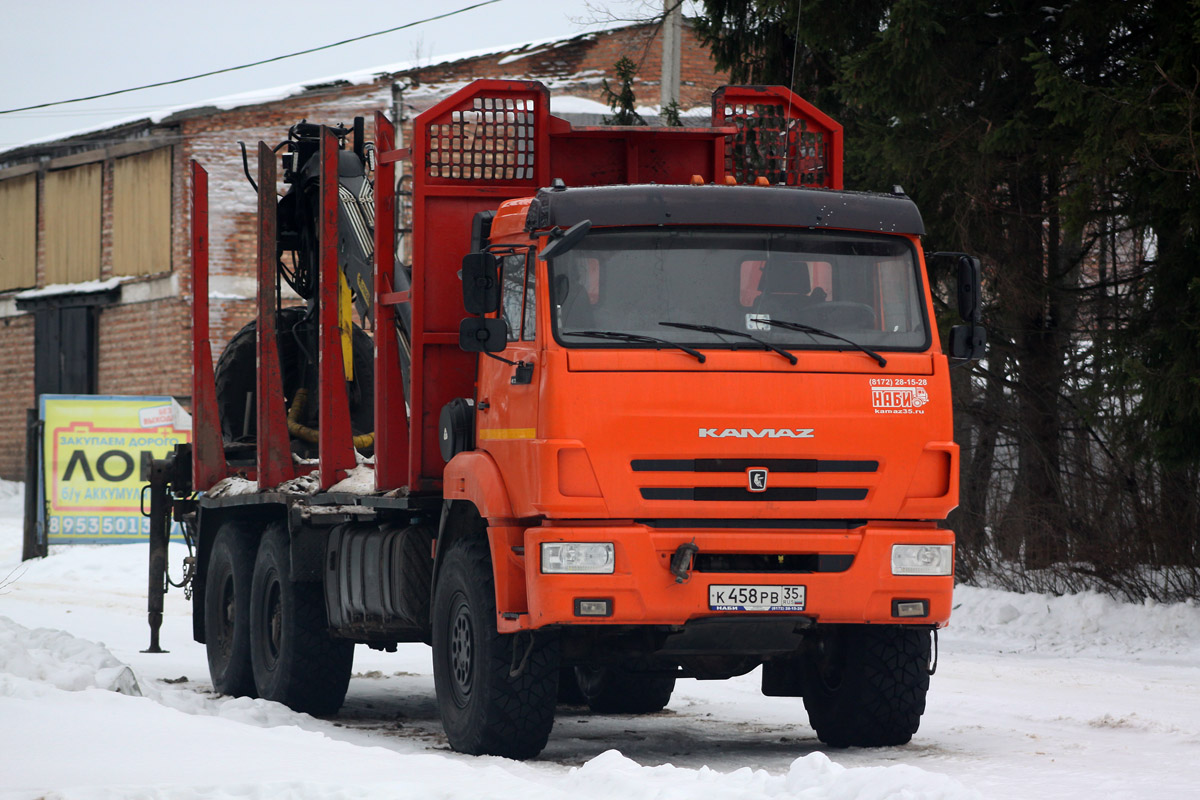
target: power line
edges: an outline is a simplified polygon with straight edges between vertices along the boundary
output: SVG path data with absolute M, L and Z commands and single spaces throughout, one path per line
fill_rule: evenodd
M 147 89 L 161 87 L 245 69 L 338 47 L 347 44 L 387 34 L 450 17 L 485 6 L 500 2 L 502 0 L 484 0 L 469 6 L 395 27 L 292 53 L 237 66 L 215 70 L 191 76 L 169 80 L 77 98 L 43 103 L 17 108 L 0 110 L 0 114 L 8 114 L 98 99 Z

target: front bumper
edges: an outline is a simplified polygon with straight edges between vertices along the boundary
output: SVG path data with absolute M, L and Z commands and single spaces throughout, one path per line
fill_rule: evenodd
M 641 525 L 554 525 L 527 529 L 524 536 L 528 616 L 519 627 L 539 628 L 550 625 L 680 625 L 698 618 L 796 612 L 713 611 L 709 604 L 709 585 L 804 585 L 806 603 L 802 614 L 820 623 L 904 623 L 944 626 L 950 617 L 953 576 L 898 576 L 891 573 L 892 544 L 953 545 L 954 532 L 928 526 L 873 522 L 851 530 L 748 530 L 662 529 Z M 681 583 L 670 570 L 671 558 L 680 546 L 692 541 L 700 554 L 742 554 L 843 556 L 825 560 L 843 571 L 794 571 L 720 572 L 691 570 Z M 612 574 L 542 574 L 540 560 L 542 542 L 613 542 L 616 560 Z M 580 601 L 609 600 L 611 613 L 603 617 L 579 615 Z M 926 602 L 927 615 L 895 617 L 897 603 Z

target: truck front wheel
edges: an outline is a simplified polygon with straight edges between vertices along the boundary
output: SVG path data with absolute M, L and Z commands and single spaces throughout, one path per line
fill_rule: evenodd
M 802 662 L 805 707 L 812 727 L 821 741 L 833 747 L 863 746 L 868 747 L 905 745 L 917 730 L 924 710 L 929 681 L 930 637 L 928 629 L 904 626 L 876 625 L 843 625 L 822 632 Z
M 210 553 L 205 584 L 204 607 L 204 629 L 207 659 L 214 690 L 221 694 L 236 696 L 254 696 L 255 687 L 250 655 L 249 610 L 250 589 L 256 554 L 249 539 L 233 527 L 225 526 L 218 530 Z
M 250 649 L 255 684 L 260 697 L 282 703 L 297 711 L 318 715 L 331 715 L 340 708 L 348 687 L 353 662 L 353 642 L 329 635 L 321 584 L 291 581 L 289 537 L 283 525 L 273 522 L 264 532 L 255 563 L 250 596 Z
M 487 543 L 479 540 L 462 540 L 450 546 L 438 576 L 433 599 L 433 659 L 435 686 L 441 718 L 450 746 L 463 753 L 524 759 L 534 757 L 544 748 L 553 724 L 559 677 L 559 649 L 557 640 L 542 633 L 504 635 L 497 632 L 493 576 Z

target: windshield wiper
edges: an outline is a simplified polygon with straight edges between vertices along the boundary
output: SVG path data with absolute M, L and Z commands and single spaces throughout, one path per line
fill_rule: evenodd
M 775 352 L 787 358 L 792 365 L 798 364 L 798 360 L 794 355 L 785 349 L 745 332 L 711 325 L 664 321 L 657 324 L 665 326 L 738 337 L 750 340 L 760 345 L 764 348 Z
M 850 339 L 835 333 L 811 326 L 806 324 L 788 321 L 771 319 L 766 317 L 754 317 L 754 321 L 765 324 L 814 335 L 818 335 L 843 341 L 873 358 L 882 367 L 886 366 L 886 359 L 874 351 Z
M 706 356 L 697 350 L 682 344 L 668 340 L 645 335 L 613 331 L 607 331 L 585 330 L 586 331 L 563 331 L 562 336 L 577 336 L 642 343 L 663 345 L 679 349 L 693 356 L 701 363 L 706 362 Z M 657 351 L 663 347 L 655 347 Z

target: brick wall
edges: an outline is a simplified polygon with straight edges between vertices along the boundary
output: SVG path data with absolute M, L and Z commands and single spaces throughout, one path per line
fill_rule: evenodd
M 614 65 L 624 55 L 638 64 L 633 87 L 639 106 L 655 106 L 659 104 L 662 44 L 659 25 L 644 25 L 579 36 L 564 42 L 529 46 L 510 51 L 460 61 L 434 65 L 407 73 L 403 77 L 408 84 L 464 82 L 479 78 L 509 78 L 542 80 L 555 92 L 604 102 L 603 81 L 607 78 L 614 91 L 617 87 Z M 716 70 L 710 56 L 689 26 L 685 25 L 682 32 L 680 105 L 684 108 L 709 105 L 713 91 L 728 82 L 727 75 Z
M 24 471 L 26 410 L 34 406 L 34 319 L 32 314 L 0 319 L 0 477 L 18 480 L 23 479 Z
M 191 393 L 191 359 L 189 304 L 177 297 L 162 300 L 111 306 L 101 310 L 98 326 L 98 342 L 99 356 L 98 393 L 119 395 L 164 394 L 187 398 Z

